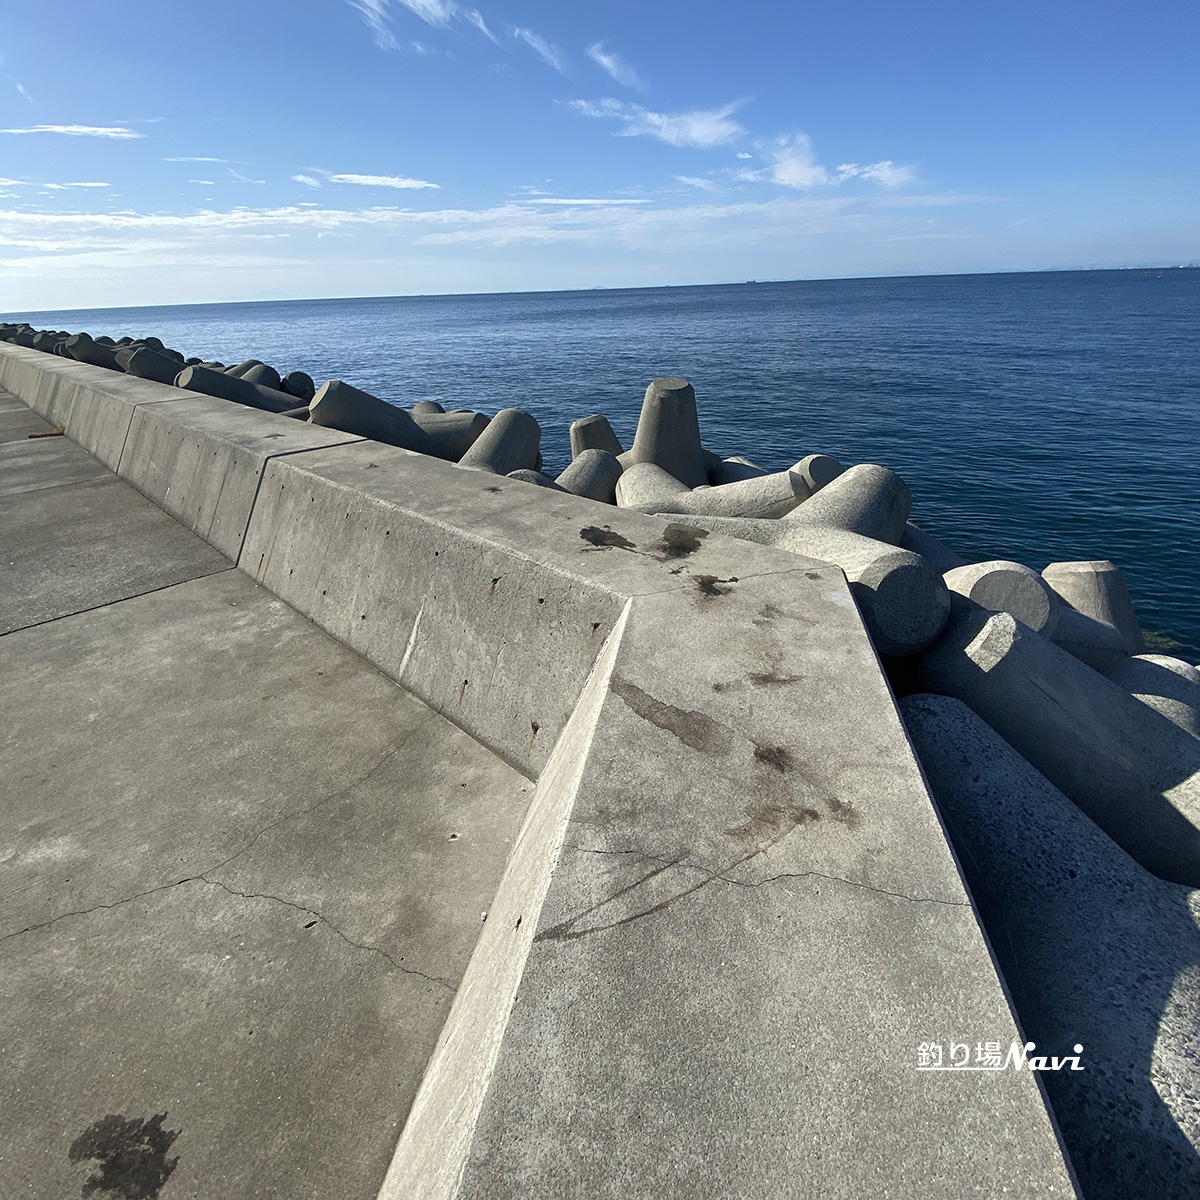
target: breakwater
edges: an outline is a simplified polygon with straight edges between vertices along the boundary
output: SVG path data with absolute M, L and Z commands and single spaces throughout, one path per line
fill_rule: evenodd
M 563 483 L 538 474 L 536 423 L 519 409 L 480 423 L 471 414 L 460 414 L 459 425 L 481 425 L 461 456 L 444 447 L 443 459 L 473 455 L 474 473 L 450 471 L 438 461 L 428 442 L 389 452 L 377 439 L 351 427 L 339 430 L 313 422 L 282 422 L 297 434 L 282 433 L 279 417 L 242 403 L 246 420 L 232 417 L 228 399 L 172 398 L 184 394 L 159 385 L 105 388 L 103 377 L 91 363 L 86 388 L 72 390 L 64 385 L 81 377 L 76 363 L 54 374 L 56 387 L 19 386 L 38 393 L 50 419 L 62 418 L 72 436 L 87 437 L 89 427 L 97 431 L 93 440 L 115 465 L 149 494 L 193 518 L 193 529 L 202 526 L 224 538 L 238 560 L 291 602 L 300 597 L 303 610 L 331 626 L 348 644 L 364 646 L 376 657 L 400 654 L 402 640 L 384 629 L 359 630 L 354 613 L 316 598 L 317 583 L 328 584 L 336 571 L 323 560 L 318 569 L 304 552 L 319 543 L 327 548 L 339 507 L 354 496 L 344 520 L 357 513 L 354 528 L 345 525 L 340 553 L 358 565 L 354 603 L 376 615 L 384 596 L 412 596 L 398 605 L 409 626 L 402 657 L 392 657 L 393 670 L 405 678 L 421 641 L 418 630 L 431 634 L 424 673 L 409 677 L 405 685 L 420 679 L 437 706 L 455 712 L 454 673 L 445 669 L 455 631 L 468 630 L 472 638 L 488 625 L 487 609 L 472 616 L 460 599 L 493 565 L 473 561 L 458 588 L 444 583 L 439 599 L 457 610 L 456 619 L 443 629 L 440 650 L 436 623 L 445 616 L 417 601 L 429 573 L 446 569 L 429 563 L 412 548 L 429 546 L 428 534 L 390 543 L 389 550 L 366 546 L 393 536 L 394 528 L 379 529 L 373 517 L 360 533 L 357 529 L 363 494 L 393 491 L 386 500 L 380 495 L 378 516 L 394 526 L 396 477 L 412 479 L 403 485 L 410 522 L 434 518 L 443 525 L 455 506 L 446 497 L 467 488 L 483 503 L 476 517 L 485 526 L 489 519 L 488 504 L 505 503 L 521 532 L 507 536 L 528 565 L 562 553 L 549 532 L 579 514 L 589 517 L 571 534 L 576 546 L 569 574 L 577 578 L 582 564 L 645 558 L 648 546 L 656 579 L 687 586 L 694 606 L 680 611 L 689 642 L 711 624 L 707 637 L 720 668 L 719 678 L 708 680 L 704 704 L 690 695 L 692 706 L 668 705 L 664 710 L 656 681 L 645 675 L 630 690 L 630 681 L 617 672 L 615 690 L 620 701 L 642 719 L 703 756 L 704 770 L 713 769 L 716 743 L 730 736 L 728 713 L 719 720 L 705 711 L 720 696 L 737 696 L 746 683 L 767 689 L 790 686 L 787 701 L 797 703 L 796 685 L 807 678 L 810 703 L 829 703 L 832 696 L 845 694 L 848 709 L 875 693 L 882 678 L 860 654 L 851 669 L 843 650 L 862 641 L 852 621 L 856 604 L 877 648 L 891 657 L 913 660 L 909 667 L 944 694 L 961 695 L 1067 795 L 1094 782 L 1087 772 L 1108 769 L 1093 756 L 1112 742 L 1116 732 L 1132 721 L 1134 729 L 1153 727 L 1161 743 L 1132 763 L 1131 772 L 1097 804 L 1093 817 L 1112 814 L 1133 838 L 1128 851 L 1144 856 L 1167 853 L 1171 861 L 1156 861 L 1153 868 L 1188 885 L 1177 873 L 1191 871 L 1189 747 L 1164 726 L 1178 727 L 1136 695 L 1155 696 L 1153 688 L 1125 689 L 1082 660 L 1078 652 L 1109 652 L 1121 665 L 1135 660 L 1132 629 L 1121 633 L 1123 594 L 1118 579 L 1104 564 L 1070 564 L 1041 576 L 1013 564 L 948 564 L 937 559 L 945 551 L 909 528 L 907 487 L 886 468 L 864 464 L 849 469 L 817 455 L 800 460 L 793 471 L 764 472 L 749 462 L 713 461 L 704 455 L 693 393 L 682 379 L 656 380 L 649 388 L 634 446 L 627 452 L 595 417 L 584 419 L 578 429 L 578 454 L 591 487 L 613 486 L 613 499 L 626 503 L 594 507 L 609 498 L 576 496 Z M 696 871 L 720 861 L 710 844 L 707 855 L 690 844 L 710 842 L 715 829 L 749 841 L 751 855 L 721 866 L 712 880 L 733 881 L 745 864 L 799 851 L 801 859 L 814 852 L 806 833 L 819 826 L 822 808 L 805 806 L 827 786 L 824 804 L 853 844 L 863 828 L 841 806 L 872 805 L 856 791 L 852 801 L 844 784 L 827 781 L 850 767 L 863 752 L 868 733 L 856 712 L 849 725 L 839 725 L 840 746 L 803 747 L 804 736 L 791 722 L 772 740 L 764 729 L 748 739 L 752 769 L 766 772 L 752 786 L 787 780 L 791 770 L 813 771 L 825 782 L 806 786 L 793 778 L 783 785 L 778 804 L 746 803 L 740 820 L 722 826 L 716 813 L 697 821 L 693 813 L 687 855 L 673 859 L 665 843 L 658 855 L 637 851 L 638 860 L 685 862 Z M 533 720 L 529 748 L 515 738 L 526 715 L 520 704 L 515 712 L 487 701 L 477 711 L 466 703 L 471 678 L 465 676 L 457 698 L 458 720 L 534 775 L 567 769 L 531 750 L 543 728 L 549 735 L 543 746 L 569 746 L 570 720 L 583 720 L 583 699 L 572 707 L 572 698 L 586 693 L 570 674 L 557 676 L 557 686 L 568 705 L 548 721 Z M 563 614 L 570 606 L 544 607 L 554 599 L 553 579 L 539 587 L 538 608 L 554 617 L 540 627 L 540 637 L 506 637 L 483 652 L 484 661 L 492 660 L 492 683 L 512 679 L 512 663 L 505 663 L 519 641 L 525 691 L 544 691 L 547 675 L 562 669 Z M 1099 1084 L 1077 1085 L 1059 1097 L 1060 1119 L 1078 1137 L 1087 1139 L 1089 1122 L 1071 1118 L 1073 1098 L 1086 1095 L 1097 1112 L 1116 1096 L 1143 1124 L 1154 1124 L 1157 1147 L 1172 1147 L 1171 1167 L 1178 1178 L 1187 1180 L 1188 1155 L 1169 1139 L 1169 1117 L 1165 1121 L 1147 1106 L 1146 1096 L 1122 1088 L 1102 1071 Z M 235 481 L 238 472 L 229 470 L 229 443 L 248 453 L 248 431 L 254 427 L 262 438 L 284 439 L 286 446 L 260 457 L 246 479 L 243 520 L 233 520 L 237 488 L 221 489 L 223 512 L 196 513 L 203 505 L 196 502 L 214 491 L 198 471 L 225 444 L 222 481 Z M 372 404 L 373 398 L 337 382 L 323 385 L 308 408 L 311 417 L 326 400 L 337 401 L 335 410 L 345 427 L 355 420 L 393 419 Z M 538 927 L 547 940 L 575 943 L 581 931 L 580 916 L 567 913 Z M 1058 626 L 1051 623 L 1067 611 L 1087 618 L 1081 628 L 1094 635 L 1056 642 Z M 849 610 L 839 604 L 836 589 L 826 597 L 825 563 L 842 566 L 848 585 Z M 766 648 L 754 641 L 764 636 L 762 627 L 784 613 L 796 614 L 782 641 L 776 636 Z M 1142 878 L 1120 850 L 1110 859 L 1111 888 L 1119 889 L 1123 878 Z M 1174 1055 L 1173 1094 L 1195 1094 L 1182 1054 Z M 778 596 L 754 606 L 737 599 L 766 586 L 759 577 L 777 576 Z M 724 660 L 730 640 L 748 636 L 749 660 L 736 669 Z M 896 778 L 911 777 L 902 755 L 892 756 L 878 785 L 892 787 Z M 815 640 L 829 657 L 820 686 L 814 687 L 809 658 Z M 628 616 L 605 618 L 602 605 L 591 632 L 620 629 L 623 646 Z M 1016 733 L 1004 729 L 1005 718 L 1052 735 L 1021 744 Z M 419 1138 L 420 1113 L 437 1109 L 437 1085 L 433 1082 L 426 1107 L 415 1111 L 409 1150 Z M 738 543 L 703 535 L 728 532 L 723 522 L 742 522 Z M 354 459 L 334 466 L 305 464 L 309 455 Z M 744 797 L 749 778 L 732 776 L 728 782 L 734 795 Z M 407 414 L 406 436 L 416 438 L 415 429 L 427 437 L 414 413 Z M 1157 977 L 1165 980 L 1179 960 L 1155 962 Z M 908 811 L 907 834 L 923 823 L 915 808 Z M 874 713 L 882 728 L 896 729 L 883 708 Z M 18 360 L 21 368 L 38 373 L 33 354 Z M 1185 1014 L 1175 1025 L 1185 1040 L 1191 1027 Z M 490 597 L 508 573 L 490 574 Z M 1045 710 L 1030 710 L 1030 698 L 1049 698 Z M 1157 895 L 1180 895 L 1178 884 L 1166 883 Z M 611 690 L 615 684 L 610 663 L 607 676 L 596 686 Z M 632 853 L 613 844 L 587 852 Z M 851 940 L 864 953 L 867 942 L 875 935 L 860 932 L 861 941 Z M 826 934 L 809 929 L 812 951 Z M 812 876 L 813 860 L 790 874 Z M 949 714 L 961 723 L 968 720 L 950 701 Z M 885 819 L 877 805 L 867 820 L 868 825 Z M 651 840 L 662 839 L 662 830 L 642 829 Z M 365 603 L 361 588 L 369 581 L 369 594 L 376 598 Z M 1086 1162 L 1089 1142 L 1080 1142 L 1080 1158 Z M 20 393 L 11 369 L 5 383 Z M 771 723 L 785 718 L 769 705 Z M 1045 761 L 1036 761 L 1046 744 L 1052 748 Z M 1118 651 L 1112 631 L 1127 639 Z M 585 650 L 576 661 L 576 669 L 589 661 Z M 624 915 L 639 918 L 649 913 L 638 909 Z M 1130 1037 L 1144 1037 L 1145 1029 L 1130 1030 Z M 242 427 L 243 437 L 221 432 Z M 611 814 L 611 793 L 601 808 Z M 749 544 L 776 537 L 767 547 Z M 1095 872 L 1089 873 L 1088 886 L 1096 887 Z M 1061 1001 L 1055 1019 L 1063 1025 Z M 1120 1053 L 1130 1050 L 1117 1036 Z M 1096 635 L 1092 623 L 1106 627 Z

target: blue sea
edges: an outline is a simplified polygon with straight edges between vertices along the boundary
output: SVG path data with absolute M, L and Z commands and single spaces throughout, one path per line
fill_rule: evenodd
M 918 277 L 565 292 L 316 300 L 13 314 L 35 325 L 117 336 L 154 334 L 184 353 L 231 363 L 252 357 L 323 380 L 338 377 L 405 407 L 425 398 L 491 412 L 518 405 L 539 417 L 548 471 L 566 466 L 569 422 L 597 411 L 607 415 L 625 446 L 631 441 L 646 383 L 657 375 L 683 375 L 696 387 L 705 446 L 723 455 L 744 454 L 765 467 L 782 468 L 813 452 L 892 467 L 912 488 L 914 521 L 970 559 L 1012 558 L 1038 569 L 1055 560 L 1111 558 L 1124 570 L 1142 625 L 1159 636 L 1155 646 L 1195 661 L 1200 654 L 1200 600 L 1196 585 L 1200 516 L 1200 269 L 1167 269 Z

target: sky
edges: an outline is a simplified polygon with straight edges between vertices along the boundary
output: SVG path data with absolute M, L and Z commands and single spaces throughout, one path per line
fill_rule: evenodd
M 309 0 L 206 0 L 202 5 L 116 0 L 0 0 L 0 312 L 265 299 L 630 287 L 788 279 L 1198 263 L 1200 255 L 1200 6 L 1193 0 L 955 0 L 686 0 Z

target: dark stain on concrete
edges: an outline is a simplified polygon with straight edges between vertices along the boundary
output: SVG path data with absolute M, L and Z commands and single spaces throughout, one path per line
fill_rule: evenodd
M 659 556 L 664 561 L 688 556 L 701 548 L 701 541 L 708 536 L 708 531 L 684 524 L 670 523 L 664 529 L 662 540 L 658 548 Z
M 128 1118 L 114 1114 L 108 1114 L 83 1131 L 72 1143 L 67 1153 L 72 1163 L 96 1160 L 100 1169 L 92 1173 L 81 1187 L 83 1198 L 99 1192 L 126 1200 L 155 1200 L 178 1164 L 178 1156 L 168 1159 L 167 1153 L 181 1131 L 163 1130 L 166 1112 L 147 1118 Z
M 500 487 L 496 486 L 489 486 L 484 490 L 490 493 L 497 494 L 502 492 L 504 490 Z
M 754 847 L 760 851 L 781 841 L 796 828 L 818 822 L 823 818 L 817 810 L 799 804 L 761 802 L 748 805 L 745 810 L 748 818 L 746 823 L 725 830 L 727 834 Z
M 762 673 L 751 673 L 748 677 L 750 683 L 757 687 L 765 687 L 789 684 L 801 681 L 803 677 L 799 675 L 782 675 L 775 672 L 766 672 Z
M 712 575 L 695 575 L 691 577 L 696 581 L 697 587 L 703 597 L 708 598 L 718 597 L 728 594 L 732 589 L 729 585 L 739 582 L 737 577 L 722 579 Z
M 789 750 L 781 746 L 773 746 L 765 743 L 755 742 L 753 756 L 756 761 L 766 764 L 781 772 L 787 772 L 793 765 L 793 759 Z
M 685 710 L 661 701 L 628 681 L 615 678 L 610 683 L 611 690 L 622 699 L 637 716 L 671 733 L 687 746 L 700 751 L 724 752 L 729 747 L 729 735 L 720 725 L 705 714 L 692 710 Z
M 614 548 L 629 550 L 636 550 L 636 544 L 607 527 L 602 528 L 594 526 L 589 526 L 580 530 L 580 537 L 594 547 L 600 549 Z
M 832 819 L 851 828 L 858 828 L 862 822 L 861 814 L 850 803 L 842 801 L 834 797 L 829 797 L 824 802 L 830 813 Z
M 810 571 L 806 573 L 806 578 L 816 581 L 824 578 L 819 572 Z

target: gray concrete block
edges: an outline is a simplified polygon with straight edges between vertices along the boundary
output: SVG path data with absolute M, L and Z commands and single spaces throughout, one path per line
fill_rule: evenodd
M 125 357 L 124 366 L 126 373 L 172 386 L 180 371 L 180 364 L 173 358 L 148 347 L 140 347 L 129 351 L 119 352 L 118 358 Z
M 0 497 L 10 497 L 30 492 L 103 478 L 108 474 L 107 469 L 80 447 L 64 436 L 49 438 L 23 439 L 0 443 Z
M 691 515 L 688 521 L 706 530 L 767 545 L 837 566 L 843 571 L 873 642 L 880 653 L 898 657 L 918 653 L 932 644 L 946 627 L 950 612 L 949 593 L 941 576 L 919 555 L 873 539 L 835 529 L 800 526 L 786 519 L 772 521 Z
M 633 446 L 629 452 L 629 463 L 652 463 L 662 468 L 691 489 L 706 484 L 708 479 L 700 437 L 695 394 L 690 382 L 676 377 L 661 377 L 651 382 L 646 391 Z
M 501 474 L 520 469 L 541 470 L 539 446 L 541 433 L 539 424 L 533 416 L 521 409 L 511 408 L 499 411 L 459 460 L 459 466 Z
M 567 492 L 553 478 L 539 471 L 528 469 L 521 469 L 507 473 L 506 478 L 511 479 L 554 491 Z
M 318 390 L 309 408 L 310 423 L 336 429 L 419 453 L 432 455 L 436 453 L 435 441 L 405 411 L 341 381 L 335 380 L 324 383 Z
M 361 441 L 355 436 L 239 406 L 233 407 L 218 398 L 198 397 L 142 407 L 135 411 L 117 470 L 119 475 L 231 560 L 237 560 L 265 464 L 271 457 Z
M 439 413 L 426 410 L 418 411 L 414 408 L 412 417 L 416 425 L 432 438 L 439 451 L 438 457 L 457 462 L 467 453 L 490 423 L 490 418 L 482 413 L 472 412 Z
M 936 538 L 907 521 L 899 543 L 902 548 L 910 550 L 924 557 L 934 569 L 943 574 L 955 569 L 968 565 L 967 561 Z
M 616 504 L 616 486 L 622 474 L 622 468 L 615 455 L 603 449 L 592 448 L 579 451 L 564 472 L 558 476 L 557 483 L 563 489 L 576 495 L 608 504 Z
M 1149 871 L 1171 882 L 1200 885 L 1200 742 L 1116 685 L 1005 613 L 979 613 L 955 619 L 947 633 L 921 664 L 926 689 L 962 700 Z
M 249 379 L 199 366 L 183 368 L 176 377 L 175 384 L 180 388 L 270 412 L 281 413 L 296 407 L 294 396 L 253 382 Z
M 1042 571 L 1043 578 L 1068 605 L 1087 616 L 1115 627 L 1124 635 L 1132 654 L 1144 653 L 1145 647 L 1142 635 L 1124 579 L 1118 567 L 1109 560 L 1053 562 Z
M 577 457 L 585 451 L 593 449 L 599 449 L 616 456 L 622 455 L 623 450 L 607 418 L 599 413 L 572 422 L 569 433 L 572 458 Z
M 257 363 L 240 373 L 240 377 L 251 383 L 277 391 L 286 389 L 281 389 L 281 377 L 275 369 L 267 364 Z
M 302 371 L 290 371 L 282 377 L 279 389 L 301 400 L 306 404 L 312 401 L 316 390 L 314 382 L 310 375 Z
M 1097 671 L 1107 674 L 1131 655 L 1131 647 L 1126 637 L 1116 627 L 1075 610 L 1060 598 L 1059 613 L 1052 640 L 1062 649 Z
M 247 372 L 255 367 L 266 365 L 256 358 L 249 358 L 238 363 L 224 368 L 225 373 L 240 378 Z
M 959 700 L 920 694 L 899 701 L 903 715 L 1009 987 L 1033 1055 L 1063 1058 L 1082 1045 L 1078 1072 L 1070 1065 L 1040 1073 L 1087 1200 L 1125 1200 L 1136 1195 L 1188 1200 L 1200 1193 L 1200 1108 L 1200 1069 L 1194 1047 L 1200 1034 L 1200 1006 L 1192 981 L 1200 953 L 1200 902 L 1195 893 L 1147 874 Z
M 723 516 L 740 518 L 774 520 L 786 515 L 810 495 L 808 483 L 799 475 L 786 470 L 727 484 L 669 494 L 637 504 L 625 505 L 649 513 Z
M 625 466 L 615 485 L 615 498 L 618 506 L 642 511 L 642 506 L 660 503 L 689 494 L 691 489 L 663 467 L 650 462 L 634 462 Z
M 56 427 L 36 414 L 22 402 L 14 398 L 7 398 L 0 392 L 0 444 L 15 442 L 25 443 L 30 440 L 31 435 L 41 435 L 52 434 Z
M 121 370 L 112 349 L 93 339 L 85 333 L 76 334 L 65 340 L 64 347 L 71 358 L 87 364 L 111 370 Z
M 821 454 L 811 454 L 800 460 L 790 469 L 804 478 L 809 485 L 810 491 L 814 493 L 820 490 L 844 472 L 845 468 L 836 458 Z
M 960 596 L 989 611 L 1009 613 L 1024 624 L 1046 637 L 1052 637 L 1057 625 L 1060 606 L 1058 598 L 1038 573 L 1019 563 L 1007 560 L 993 560 L 986 562 L 961 566 L 946 572 L 943 577 L 952 595 Z
M 928 1196 L 1073 1194 L 1072 1183 L 1035 1082 L 1027 1073 L 934 1075 L 916 1071 L 919 1043 L 951 1035 L 1018 1040 L 1016 1028 L 869 646 L 852 611 L 828 601 L 832 572 L 743 579 L 705 607 L 678 593 L 635 597 L 599 661 L 560 748 L 548 763 L 382 1191 L 380 1200 L 533 1196 Z M 692 665 L 684 648 L 698 643 L 716 651 Z
M 1194 736 L 1200 738 L 1200 670 L 1182 660 L 1162 655 L 1140 655 L 1121 659 L 1107 674 L 1108 678 L 1167 719 Z
M 711 486 L 717 486 L 761 477 L 770 473 L 742 456 L 734 456 L 721 460 L 716 466 L 709 470 L 708 477 Z
M 430 400 L 425 400 L 416 403 L 411 410 L 412 415 L 416 418 L 419 414 L 440 414 L 446 411 L 440 403 Z
M 791 523 L 841 530 L 897 546 L 903 533 L 911 505 L 911 493 L 902 479 L 888 468 L 873 464 L 859 464 L 837 475 L 808 500 L 790 512 L 784 519 Z

